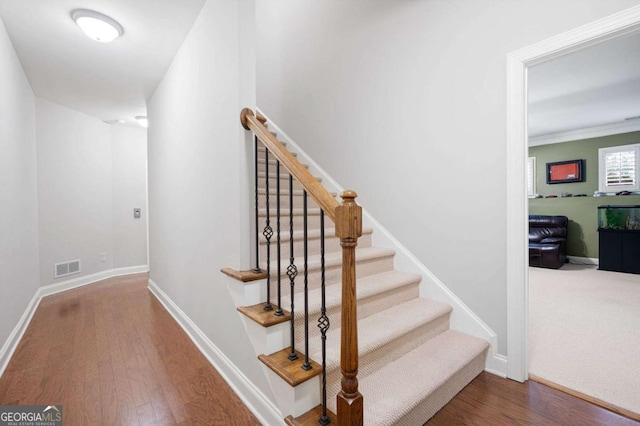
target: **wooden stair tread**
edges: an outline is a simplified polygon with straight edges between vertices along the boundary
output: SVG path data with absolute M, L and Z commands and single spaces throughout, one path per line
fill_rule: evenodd
M 264 303 L 260 303 L 256 305 L 244 307 L 238 307 L 237 310 L 263 327 L 268 327 L 288 321 L 291 319 L 291 313 L 283 309 L 283 315 L 279 316 L 275 315 L 276 306 L 272 304 L 273 309 L 268 311 L 264 309 L 266 302 Z
M 300 352 L 296 350 L 297 359 L 292 361 L 288 358 L 291 351 L 290 347 L 281 350 L 270 355 L 261 355 L 257 358 L 273 371 L 290 385 L 294 387 L 320 374 L 321 370 L 321 365 L 311 359 L 310 360 L 311 369 L 305 371 L 302 367 L 305 356 Z
M 256 273 L 252 270 L 239 271 L 232 268 L 222 268 L 221 272 L 237 280 L 245 283 L 268 278 L 266 270 L 262 270 Z
M 319 405 L 300 416 L 296 418 L 290 415 L 285 419 L 285 423 L 290 426 L 317 426 L 320 424 L 318 421 L 322 414 L 322 407 L 323 406 Z M 327 415 L 329 418 L 331 425 L 338 425 L 337 417 L 334 413 L 327 409 Z

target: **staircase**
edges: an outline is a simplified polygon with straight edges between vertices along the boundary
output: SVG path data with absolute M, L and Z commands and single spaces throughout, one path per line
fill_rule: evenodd
M 394 270 L 394 250 L 372 246 L 372 228 L 363 228 L 355 250 L 355 263 L 357 314 L 356 390 L 364 397 L 363 416 L 353 424 L 378 425 L 422 425 L 484 369 L 488 346 L 487 341 L 449 329 L 450 305 L 419 297 L 420 275 Z M 324 312 L 331 326 L 326 331 L 326 406 L 333 424 L 352 424 L 352 420 L 336 419 L 332 413 L 340 413 L 336 396 L 342 390 L 341 347 L 343 304 L 343 252 L 340 238 L 336 237 L 336 225 L 320 217 L 320 206 L 309 195 L 306 210 L 307 233 L 304 239 L 304 193 L 302 185 L 295 182 L 289 190 L 289 172 L 282 167 L 276 172 L 277 160 L 258 143 L 257 169 L 258 183 L 258 218 L 263 227 L 268 215 L 273 232 L 277 232 L 276 187 L 280 179 L 280 250 L 275 235 L 268 240 L 259 228 L 260 236 L 258 240 L 261 275 L 257 275 L 264 290 L 269 286 L 269 296 L 274 311 L 264 311 L 264 303 L 252 307 L 242 306 L 238 310 L 263 327 L 281 326 L 285 343 L 294 334 L 293 343 L 301 358 L 306 355 L 314 363 L 311 373 L 289 364 L 285 354 L 292 353 L 289 343 L 270 354 L 260 354 L 260 359 L 277 374 L 277 379 L 298 386 L 310 379 L 317 380 L 308 386 L 321 388 L 323 381 L 320 371 L 323 358 L 321 328 L 316 324 Z M 321 407 L 302 415 L 286 418 L 287 424 L 317 424 Z M 292 246 L 298 272 L 292 289 L 290 278 L 287 274 Z M 307 250 L 306 275 L 301 256 L 306 244 Z M 273 315 L 278 309 L 279 299 L 283 315 L 278 318 Z M 304 291 L 303 274 L 307 277 L 307 295 Z M 309 322 L 305 328 L 305 303 Z M 321 394 L 312 405 L 323 402 Z M 293 224 L 293 236 L 289 231 L 289 223 Z M 324 248 L 320 245 L 324 228 Z M 295 313 L 290 315 L 292 299 Z

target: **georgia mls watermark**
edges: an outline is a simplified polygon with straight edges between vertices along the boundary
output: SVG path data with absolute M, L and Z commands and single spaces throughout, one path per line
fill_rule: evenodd
M 15 405 L 13 406 L 0 406 L 0 426 L 62 426 L 62 405 L 53 406 L 35 405 Z

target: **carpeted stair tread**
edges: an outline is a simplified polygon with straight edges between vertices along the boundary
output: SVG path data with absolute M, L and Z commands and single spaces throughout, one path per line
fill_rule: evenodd
M 294 197 L 303 197 L 304 189 L 294 189 L 293 192 Z M 281 185 L 281 197 L 288 197 L 289 193 L 288 186 L 284 189 Z M 270 185 L 269 194 L 275 197 L 277 193 L 276 188 Z M 266 195 L 266 188 L 262 187 L 259 187 L 258 190 L 259 195 Z M 337 197 L 338 193 L 330 191 L 329 192 L 332 196 Z
M 320 216 L 320 208 L 308 208 L 307 212 L 309 216 Z M 285 219 L 284 218 L 288 217 L 290 212 L 289 208 L 281 208 L 281 219 L 284 224 Z M 277 215 L 277 210 L 274 208 L 270 208 L 269 211 L 270 218 L 274 225 Z M 294 216 L 303 216 L 304 212 L 303 208 L 295 208 L 294 206 L 293 213 Z M 258 208 L 258 217 L 266 217 L 267 208 Z M 331 224 L 331 221 L 326 217 L 325 223 Z
M 421 275 L 401 271 L 393 270 L 357 279 L 357 298 L 359 301 L 376 295 L 395 290 L 408 285 L 418 285 L 422 278 Z M 325 296 L 327 310 L 341 306 L 342 296 L 342 284 L 339 282 L 326 286 Z M 321 289 L 310 290 L 308 295 L 309 303 L 309 314 L 311 318 L 316 318 L 320 311 L 321 307 Z M 294 296 L 294 306 L 303 307 L 304 299 L 304 293 L 296 293 Z M 301 310 L 295 312 L 296 321 L 304 317 L 304 312 Z M 333 328 L 339 326 L 339 324 L 332 324 Z
M 359 381 L 359 390 L 365 397 L 364 425 L 375 425 L 413 424 L 422 425 L 445 404 L 474 377 L 482 371 L 489 344 L 483 340 L 451 329 L 435 337 L 382 368 Z M 422 409 L 422 417 L 427 411 L 429 417 L 411 418 L 411 412 L 420 404 L 427 404 Z M 469 365 L 476 366 L 469 371 Z
M 288 218 L 283 219 L 281 218 L 281 244 L 289 243 L 290 237 Z M 320 238 L 320 228 L 315 228 L 313 229 L 308 229 L 308 240 L 315 240 Z M 325 226 L 325 239 L 335 237 L 335 228 L 329 220 L 330 227 Z M 300 229 L 294 229 L 294 233 L 293 237 L 295 241 L 303 240 L 304 232 Z M 369 227 L 362 227 L 362 235 L 368 235 L 373 233 L 373 229 Z M 277 237 L 274 235 L 271 239 L 272 249 L 276 249 Z M 266 244 L 266 237 L 262 234 L 259 236 L 260 244 Z M 283 226 L 282 222 L 287 222 Z
M 278 177 L 283 180 L 288 180 L 290 174 L 285 169 L 281 168 L 280 175 L 276 174 L 276 170 L 271 170 L 271 167 L 269 170 L 269 175 L 268 175 L 270 179 L 274 179 Z M 258 182 L 259 186 L 265 182 L 260 182 L 260 178 L 264 180 L 267 175 L 264 171 L 258 171 L 257 175 L 259 180 Z M 314 177 L 315 181 L 322 182 L 322 177 Z M 283 189 L 282 186 L 283 185 L 281 182 L 281 190 Z M 275 187 L 275 184 L 272 184 L 271 186 Z M 264 188 L 263 185 L 259 187 Z M 295 183 L 297 181 L 294 179 Z
M 452 309 L 450 305 L 423 298 L 416 298 L 407 302 L 397 305 L 358 321 L 358 346 L 360 358 L 369 353 L 384 346 L 422 326 L 450 313 Z M 338 368 L 340 360 L 340 335 L 341 331 L 339 324 L 332 326 L 327 334 L 327 371 Z M 310 342 L 310 350 L 309 354 L 311 358 L 317 360 L 321 359 L 321 346 L 317 338 L 315 342 Z
M 374 247 L 365 247 L 361 248 L 356 248 L 356 263 L 391 257 L 395 256 L 395 250 L 386 248 Z M 325 253 L 325 269 L 337 267 L 342 265 L 342 251 Z M 295 256 L 295 264 L 298 270 L 298 276 L 296 279 L 296 288 L 304 286 L 303 281 L 304 265 L 302 255 Z M 308 255 L 307 266 L 309 270 L 319 270 L 321 265 L 320 255 Z M 290 262 L 289 259 L 281 259 L 281 272 L 286 278 L 286 272 Z M 271 261 L 271 274 L 277 276 L 277 260 Z M 261 262 L 261 268 L 266 269 L 266 262 Z

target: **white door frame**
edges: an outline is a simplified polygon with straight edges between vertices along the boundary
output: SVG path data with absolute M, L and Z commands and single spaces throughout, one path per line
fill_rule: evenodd
M 529 67 L 613 38 L 640 31 L 640 5 L 564 33 L 509 54 L 507 58 L 507 221 L 507 345 L 508 355 L 507 376 L 513 380 L 524 381 L 528 379 L 528 251 L 527 247 L 528 235 L 528 203 L 526 187 L 526 163 L 528 155 L 527 130 L 527 71 Z

